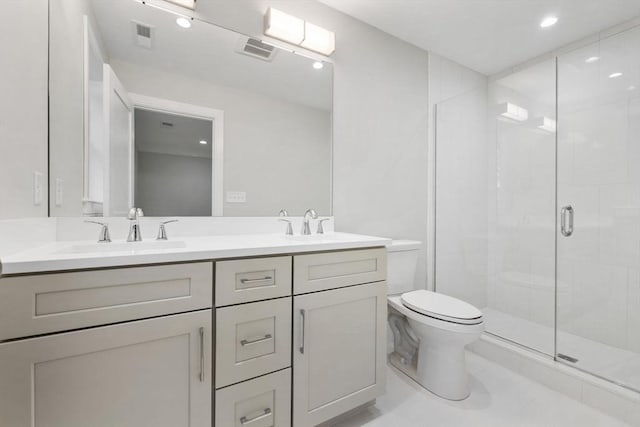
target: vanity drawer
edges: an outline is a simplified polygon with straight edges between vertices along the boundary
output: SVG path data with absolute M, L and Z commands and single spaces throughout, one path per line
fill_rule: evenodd
M 381 248 L 300 255 L 294 256 L 294 295 L 318 291 L 386 280 L 386 248 Z
M 213 264 L 208 262 L 114 269 L 0 278 L 0 340 L 81 328 L 207 308 L 212 308 Z
M 290 366 L 291 354 L 291 319 L 292 297 L 286 297 L 278 299 L 223 308 L 216 310 L 216 389 Z
M 224 261 L 216 262 L 216 307 L 274 298 L 291 295 L 291 284 L 292 276 L 290 256 L 271 257 Z
M 260 427 L 291 427 L 291 368 L 283 370 L 216 391 L 215 425 L 222 427 L 239 427 L 243 426 Z

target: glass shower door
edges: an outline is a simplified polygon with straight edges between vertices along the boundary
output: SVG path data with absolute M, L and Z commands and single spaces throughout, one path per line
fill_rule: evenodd
M 558 56 L 557 220 L 557 250 L 556 295 L 557 305 L 556 356 L 558 360 L 630 388 L 640 389 L 640 28 L 634 28 L 565 54 Z

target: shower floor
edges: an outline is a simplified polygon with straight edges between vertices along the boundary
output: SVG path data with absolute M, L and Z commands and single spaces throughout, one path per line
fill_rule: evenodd
M 636 390 L 640 390 L 640 354 L 635 352 L 615 347 L 565 332 L 558 331 L 558 353 L 578 359 L 576 363 L 564 362 L 567 364 Z M 550 327 L 526 320 L 485 306 L 483 310 L 487 332 L 551 356 L 554 356 L 554 329 Z

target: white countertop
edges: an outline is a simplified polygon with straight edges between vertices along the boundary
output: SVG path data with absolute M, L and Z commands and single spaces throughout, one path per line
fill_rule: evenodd
M 321 235 L 303 236 L 290 236 L 270 234 L 235 235 L 218 235 L 214 236 L 177 238 L 156 244 L 154 240 L 130 243 L 119 241 L 98 244 L 93 241 L 59 241 L 9 255 L 0 258 L 0 275 L 9 275 L 124 266 L 244 257 L 347 249 L 384 246 L 390 243 L 390 239 L 369 236 L 335 232 Z

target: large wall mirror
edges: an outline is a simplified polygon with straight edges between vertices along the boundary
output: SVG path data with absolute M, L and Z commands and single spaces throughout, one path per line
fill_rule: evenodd
M 142 208 L 147 216 L 274 216 L 282 209 L 299 216 L 309 207 L 324 215 L 331 215 L 332 93 L 332 66 L 198 20 L 184 19 L 164 9 L 133 0 L 58 0 L 50 2 L 50 210 L 51 216 L 123 216 L 133 206 Z

